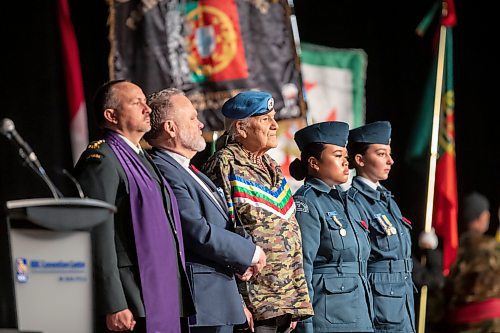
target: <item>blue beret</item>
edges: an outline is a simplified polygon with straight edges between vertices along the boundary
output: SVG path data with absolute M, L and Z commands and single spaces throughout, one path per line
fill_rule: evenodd
M 370 123 L 360 127 L 350 130 L 349 137 L 349 142 L 365 143 L 372 144 L 390 144 L 391 138 L 391 124 L 387 121 L 379 121 Z
M 253 116 L 263 115 L 269 113 L 274 107 L 274 100 L 271 94 L 265 92 L 253 91 L 246 91 L 240 93 L 226 101 L 222 107 L 222 112 L 225 117 L 233 119 L 244 119 Z
M 342 147 L 346 147 L 349 132 L 349 128 L 348 124 L 343 122 L 332 121 L 330 122 L 323 122 L 314 124 L 306 127 L 296 132 L 294 138 L 297 145 L 301 151 L 310 143 L 316 143 L 333 144 Z

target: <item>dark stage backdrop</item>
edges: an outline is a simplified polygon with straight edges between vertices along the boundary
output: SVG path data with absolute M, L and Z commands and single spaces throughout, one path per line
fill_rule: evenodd
M 425 205 L 427 186 L 427 165 L 409 165 L 404 160 L 412 130 L 415 126 L 430 64 L 433 58 L 433 32 L 435 27 L 431 26 L 423 39 L 415 34 L 415 29 L 434 2 L 429 0 L 405 2 L 404 7 L 394 1 L 382 2 L 354 2 L 350 1 L 334 2 L 317 1 L 295 0 L 295 6 L 301 40 L 313 43 L 341 48 L 363 48 L 368 56 L 366 92 L 366 121 L 389 120 L 393 126 L 392 146 L 396 163 L 386 184 L 396 196 L 404 214 L 421 229 L 425 219 Z M 493 107 L 494 86 L 487 83 L 492 72 L 498 71 L 498 64 L 492 51 L 495 27 L 493 14 L 477 3 L 457 0 L 456 4 L 458 23 L 454 30 L 454 49 L 456 154 L 459 201 L 467 193 L 474 190 L 484 194 L 489 198 L 492 208 L 492 223 L 490 233 L 499 225 L 497 212 L 500 201 L 500 183 L 499 179 L 500 159 L 496 142 L 498 124 Z
M 431 6 L 432 0 L 406 2 L 404 8 L 397 1 L 381 2 L 325 1 L 295 0 L 295 9 L 301 41 L 340 48 L 363 48 L 368 54 L 366 97 L 366 121 L 389 120 L 393 125 L 393 149 L 396 162 L 387 185 L 397 197 L 403 211 L 420 229 L 423 222 L 427 180 L 425 170 L 408 165 L 404 159 L 419 108 L 429 65 L 432 59 L 432 43 L 431 32 L 422 39 L 414 33 L 415 27 Z M 68 115 L 61 61 L 60 41 L 55 0 L 41 0 L 20 6 L 5 4 L 3 13 L 11 17 L 9 26 L 4 19 L 1 24 L 2 42 L 1 80 L 2 104 L 0 116 L 13 119 L 17 129 L 32 146 L 54 181 L 68 195 L 73 193 L 71 184 L 60 174 L 61 169 L 72 167 L 68 128 Z M 500 200 L 500 184 L 497 172 L 500 168 L 500 160 L 497 146 L 498 126 L 496 111 L 493 107 L 496 86 L 486 82 L 499 70 L 493 50 L 495 22 L 492 11 L 488 11 L 483 4 L 470 1 L 456 1 L 458 24 L 454 32 L 455 50 L 456 148 L 459 200 L 467 192 L 475 190 L 485 194 L 492 203 L 493 222 L 492 229 L 497 227 L 498 220 L 496 213 Z M 92 93 L 108 78 L 107 57 L 109 50 L 106 25 L 107 9 L 105 1 L 74 1 L 69 2 L 79 45 L 86 100 L 90 111 Z M 22 167 L 15 151 L 4 137 L 0 137 L 0 199 L 3 206 L 5 200 L 46 196 L 51 194 L 30 170 Z M 92 115 L 89 111 L 90 134 L 92 140 L 97 137 Z

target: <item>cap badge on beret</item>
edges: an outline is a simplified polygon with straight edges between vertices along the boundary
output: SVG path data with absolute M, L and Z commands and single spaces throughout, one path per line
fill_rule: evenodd
M 225 117 L 233 119 L 242 119 L 254 116 L 258 116 L 266 114 L 272 111 L 274 107 L 274 99 L 270 93 L 258 91 L 244 91 L 227 100 L 222 107 L 222 113 Z
M 271 97 L 271 99 L 270 97 L 267 103 L 267 107 L 270 112 L 274 107 L 274 98 Z

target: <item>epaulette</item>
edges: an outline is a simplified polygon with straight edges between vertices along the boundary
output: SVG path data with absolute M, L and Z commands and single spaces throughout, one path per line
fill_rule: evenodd
M 92 153 L 94 154 L 90 154 L 85 158 L 88 160 L 90 159 L 95 160 L 99 160 L 103 157 L 102 155 L 97 153 Z
M 100 147 L 105 141 L 106 140 L 103 139 L 89 143 L 89 146 L 88 144 L 87 149 L 99 149 Z

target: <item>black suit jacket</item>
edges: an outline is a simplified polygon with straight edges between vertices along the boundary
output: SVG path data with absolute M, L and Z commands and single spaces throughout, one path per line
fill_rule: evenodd
M 181 217 L 186 257 L 186 267 L 195 302 L 196 311 L 195 326 L 213 326 L 239 324 L 244 322 L 245 318 L 235 279 L 234 272 L 243 273 L 250 265 L 256 247 L 249 238 L 245 238 L 233 232 L 233 225 L 228 215 L 227 208 L 223 201 L 224 207 L 220 207 L 201 185 L 195 180 L 191 174 L 167 153 L 155 148 L 151 153 L 153 160 L 171 186 L 176 196 Z M 201 173 L 196 173 L 215 195 L 219 195 L 215 186 L 211 180 Z
M 93 230 L 92 235 L 94 277 L 95 281 L 97 313 L 101 315 L 109 314 L 129 308 L 135 317 L 145 317 L 145 311 L 141 291 L 141 286 L 131 213 L 128 180 L 124 170 L 116 156 L 109 145 L 102 140 L 90 144 L 86 151 L 81 156 L 75 168 L 74 173 L 81 185 L 86 196 L 116 205 L 117 212 Z M 181 297 L 184 313 L 193 314 L 193 305 L 187 281 L 186 273 L 182 265 L 178 249 L 169 249 L 177 252 L 179 272 L 176 277 L 173 273 L 172 280 L 179 282 L 170 283 L 172 297 Z M 151 165 L 155 172 L 160 183 L 159 171 Z M 181 291 L 177 288 L 181 285 Z

